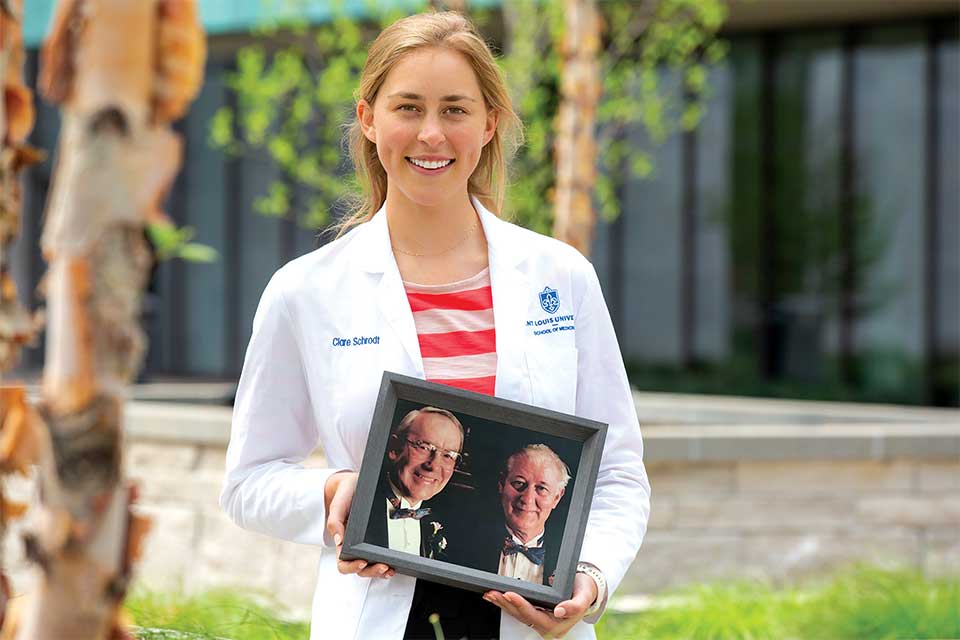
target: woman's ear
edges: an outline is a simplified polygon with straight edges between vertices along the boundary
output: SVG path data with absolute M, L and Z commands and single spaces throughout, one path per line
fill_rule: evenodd
M 495 110 L 491 109 L 487 111 L 483 140 L 483 146 L 490 142 L 496 131 L 499 119 L 499 113 Z
M 356 110 L 358 122 L 360 123 L 361 129 L 365 137 L 371 142 L 376 143 L 376 136 L 373 115 L 373 106 L 368 103 L 365 99 L 361 99 L 357 104 Z

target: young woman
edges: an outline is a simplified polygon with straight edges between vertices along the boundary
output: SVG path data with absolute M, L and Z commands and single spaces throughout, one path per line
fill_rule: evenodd
M 366 197 L 339 239 L 280 268 L 266 287 L 257 312 L 237 395 L 221 505 L 236 523 L 250 530 L 323 548 L 313 607 L 312 638 L 434 638 L 427 616 L 437 611 L 447 638 L 528 638 L 540 635 L 594 638 L 592 625 L 633 560 L 643 537 L 649 512 L 649 486 L 643 464 L 641 434 L 620 353 L 594 269 L 575 249 L 500 220 L 508 152 L 519 124 L 492 54 L 467 19 L 453 12 L 405 17 L 384 30 L 370 47 L 361 82 L 349 147 Z M 382 374 L 385 369 L 606 422 L 609 427 L 572 597 L 550 611 L 536 608 L 516 593 L 475 594 L 396 574 L 390 567 L 337 558 Z M 537 319 L 563 317 L 570 331 L 537 332 Z M 302 462 L 319 444 L 330 468 L 304 468 Z

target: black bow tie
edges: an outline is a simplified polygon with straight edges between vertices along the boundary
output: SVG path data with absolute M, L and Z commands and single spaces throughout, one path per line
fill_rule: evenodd
M 505 556 L 510 556 L 519 553 L 523 554 L 529 561 L 537 565 L 543 565 L 545 554 L 545 546 L 531 548 L 515 543 L 511 537 L 507 536 L 504 541 L 502 552 Z
M 431 508 L 425 508 L 414 509 L 404 508 L 400 508 L 400 500 L 396 498 L 389 499 L 392 509 L 389 516 L 391 520 L 409 518 L 419 520 L 431 513 Z

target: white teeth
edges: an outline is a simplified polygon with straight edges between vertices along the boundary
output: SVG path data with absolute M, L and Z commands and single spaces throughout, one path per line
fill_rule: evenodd
M 412 163 L 420 167 L 428 169 L 438 169 L 446 166 L 450 164 L 453 160 L 435 161 L 426 161 L 418 160 L 414 158 L 408 158 Z

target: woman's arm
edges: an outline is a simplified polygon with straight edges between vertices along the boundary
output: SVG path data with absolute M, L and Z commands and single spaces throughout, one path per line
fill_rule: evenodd
M 581 553 L 580 560 L 592 564 L 601 571 L 607 583 L 607 597 L 616 589 L 637 554 L 646 530 L 650 509 L 650 488 L 643 461 L 643 444 L 634 402 L 616 337 L 593 265 L 586 264 L 582 272 L 585 278 L 583 299 L 576 315 L 576 332 L 578 352 L 578 371 L 576 415 L 609 424 L 603 454 Z M 589 616 L 590 621 L 599 617 L 599 613 Z
M 284 270 L 282 268 L 269 282 L 261 298 L 256 314 L 235 401 L 230 442 L 227 453 L 225 482 L 220 498 L 220 505 L 233 521 L 245 529 L 304 544 L 334 544 L 326 530 L 325 488 L 328 480 L 338 469 L 305 468 L 301 463 L 313 452 L 320 439 L 295 327 L 284 300 L 282 288 Z

